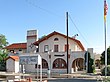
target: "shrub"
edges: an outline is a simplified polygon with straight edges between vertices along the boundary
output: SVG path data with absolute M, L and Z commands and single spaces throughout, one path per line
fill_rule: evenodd
M 91 58 L 89 58 L 88 63 L 88 73 L 93 73 L 94 70 L 93 65 L 93 61 L 95 61 Z
M 108 66 L 107 67 L 107 76 L 110 76 L 110 65 Z M 105 75 L 105 67 L 101 69 L 102 76 L 103 75 Z
M 85 64 L 86 62 L 88 66 L 87 71 L 87 73 L 94 73 L 95 69 L 94 65 L 94 61 L 91 57 L 90 53 L 88 52 L 86 52 L 85 55 Z M 87 62 L 87 58 L 88 56 L 88 60 Z

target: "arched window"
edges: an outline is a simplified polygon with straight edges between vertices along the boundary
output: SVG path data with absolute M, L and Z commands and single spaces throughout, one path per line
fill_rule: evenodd
M 47 69 L 48 68 L 48 64 L 46 60 L 44 59 L 42 59 L 42 68 Z M 35 68 L 37 68 L 37 64 L 35 64 Z M 38 65 L 38 68 L 40 68 L 40 65 Z
M 60 39 L 56 38 L 55 37 L 54 41 L 58 41 Z
M 66 68 L 66 63 L 64 59 L 59 58 L 57 59 L 53 62 L 53 68 L 57 68 L 55 69 L 59 68 L 58 69 Z
M 42 59 L 42 68 L 48 68 L 48 64 L 46 60 L 44 59 Z

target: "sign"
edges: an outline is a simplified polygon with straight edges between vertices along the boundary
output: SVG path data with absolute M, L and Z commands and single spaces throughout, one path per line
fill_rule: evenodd
M 36 65 L 35 64 L 41 65 L 41 56 L 39 55 L 34 56 L 30 55 L 32 56 L 20 56 L 20 64 L 24 64 L 23 65 L 27 64 L 34 65 L 32 64 Z

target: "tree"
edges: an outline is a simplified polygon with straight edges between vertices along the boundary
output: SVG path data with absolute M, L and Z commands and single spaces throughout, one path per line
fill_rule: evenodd
M 2 49 L 6 46 L 7 46 L 8 43 L 6 37 L 4 35 L 0 34 L 0 49 Z
M 6 63 L 5 58 L 7 57 L 7 53 L 6 49 L 3 48 L 6 47 L 8 43 L 6 37 L 4 35 L 0 34 L 0 71 L 2 71 L 6 70 Z
M 110 45 L 108 49 L 107 47 L 107 65 L 110 65 Z M 101 55 L 101 64 L 105 64 L 105 51 L 103 51 L 103 53 Z
M 93 68 L 93 65 L 94 65 L 94 60 L 91 57 L 90 53 L 88 52 L 85 53 L 85 63 L 87 63 L 88 68 L 87 68 L 87 73 L 93 73 L 95 69 Z M 89 58 L 87 59 L 87 57 Z M 88 56 L 87 56 L 88 55 Z M 87 61 L 88 60 L 88 61 Z
M 39 40 L 47 36 L 45 35 L 44 35 L 40 37 Z

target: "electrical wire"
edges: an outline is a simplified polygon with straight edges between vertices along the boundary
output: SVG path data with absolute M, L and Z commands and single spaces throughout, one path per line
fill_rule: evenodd
M 70 15 L 68 15 L 71 21 L 72 22 L 76 29 L 85 41 L 89 46 L 89 43 L 88 42 L 80 31 L 72 19 Z
M 61 16 L 53 12 L 46 9 L 40 7 L 34 3 L 30 2 L 32 1 L 26 0 L 25 0 L 27 3 L 37 8 L 38 8 L 43 11 L 55 16 L 60 17 L 61 17 Z
M 27 3 L 37 8 L 38 8 L 43 11 L 55 16 L 60 17 L 62 16 L 59 16 L 59 15 L 48 10 L 40 7 L 34 3 L 30 2 L 32 1 L 26 0 L 25 0 Z M 89 44 L 85 38 L 80 31 L 72 19 L 70 15 L 68 15 L 71 21 L 75 27 L 76 29 L 85 41 L 88 45 L 89 45 Z

